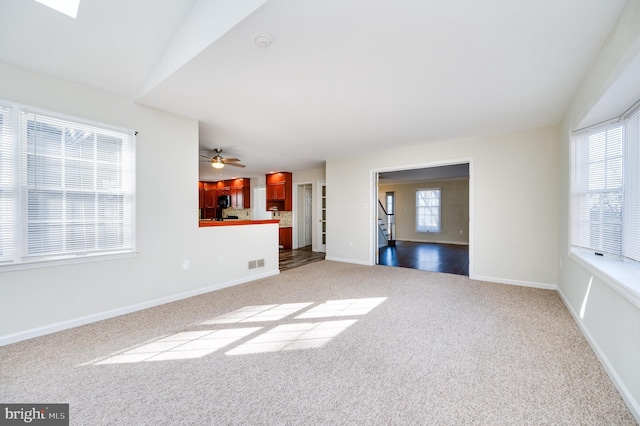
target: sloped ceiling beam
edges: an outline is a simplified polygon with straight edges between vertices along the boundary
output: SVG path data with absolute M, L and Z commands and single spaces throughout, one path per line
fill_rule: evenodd
M 142 91 L 137 97 L 141 97 L 147 93 L 183 66 L 264 4 L 268 0 L 245 0 L 241 1 L 227 0 L 197 0 L 194 5 L 165 51 L 165 52 L 147 81 Z

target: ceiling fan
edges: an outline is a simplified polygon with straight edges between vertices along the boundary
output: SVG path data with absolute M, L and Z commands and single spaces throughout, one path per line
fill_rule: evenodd
M 243 168 L 247 166 L 239 163 L 241 159 L 235 158 L 224 158 L 220 155 L 223 150 L 219 148 L 216 148 L 212 151 L 216 154 L 213 156 L 209 156 L 200 154 L 200 157 L 206 158 L 207 160 L 211 162 L 212 167 L 219 169 L 223 168 L 226 165 L 237 167 L 241 167 Z

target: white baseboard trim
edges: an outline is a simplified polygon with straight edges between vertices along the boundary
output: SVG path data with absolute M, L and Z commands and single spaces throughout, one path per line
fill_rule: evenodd
M 6 345 L 57 332 L 95 322 L 150 308 L 225 288 L 268 277 L 279 274 L 279 270 L 251 276 L 185 292 L 148 301 L 111 310 L 59 322 L 11 334 L 0 336 L 0 346 Z
M 409 239 L 401 239 L 399 238 L 395 241 L 406 242 L 428 243 L 431 244 L 445 244 L 460 245 L 469 246 L 469 242 L 451 241 L 435 241 L 431 240 Z
M 635 418 L 636 422 L 640 423 L 640 403 L 636 401 L 631 393 L 622 381 L 614 368 L 606 356 L 601 348 L 590 333 L 580 318 L 571 306 L 559 287 L 557 291 L 568 310 L 571 314 L 582 333 L 603 366 L 606 372 L 621 395 L 625 403 Z
M 364 261 L 351 259 L 335 257 L 326 256 L 325 259 L 326 260 L 339 262 L 346 263 L 358 264 L 360 265 L 371 266 L 370 262 L 368 261 Z
M 494 282 L 496 283 L 513 285 L 520 286 L 537 288 L 553 290 L 557 290 L 557 284 L 551 284 L 534 282 L 518 280 L 505 279 L 493 277 L 484 276 L 480 275 L 474 275 L 469 277 L 470 279 L 482 281 Z

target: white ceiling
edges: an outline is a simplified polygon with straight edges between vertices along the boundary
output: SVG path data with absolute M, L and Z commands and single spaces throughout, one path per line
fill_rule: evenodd
M 460 137 L 489 134 L 559 123 L 574 93 L 621 12 L 626 0 L 407 0 L 393 1 L 355 0 L 82 0 L 75 20 L 31 0 L 1 0 L 0 5 L 0 61 L 34 70 L 132 99 L 137 102 L 199 120 L 201 149 L 223 148 L 226 155 L 241 158 L 247 169 L 227 167 L 215 178 L 237 176 L 256 177 L 275 170 L 295 171 L 323 166 L 325 159 L 359 155 L 366 151 Z M 269 34 L 273 43 L 266 49 L 253 44 L 256 34 Z M 210 165 L 201 165 L 201 178 L 214 177 Z

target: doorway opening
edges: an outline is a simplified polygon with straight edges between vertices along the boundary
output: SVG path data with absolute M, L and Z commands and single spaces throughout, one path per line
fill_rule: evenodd
M 375 253 L 374 257 L 376 264 L 396 267 L 401 267 L 470 276 L 472 272 L 472 245 L 473 227 L 472 214 L 473 180 L 471 159 L 458 162 L 403 169 L 378 171 L 375 175 L 376 215 L 374 235 L 376 235 Z
M 283 271 L 325 259 L 325 247 L 324 217 L 322 208 L 325 204 L 322 194 L 326 194 L 325 181 L 315 182 L 301 182 L 293 184 L 292 249 L 279 249 L 279 269 Z
M 308 184 L 301 184 L 297 185 L 297 211 L 296 215 L 297 231 L 297 244 L 293 246 L 302 249 L 300 248 L 312 247 L 313 241 L 313 231 L 312 233 L 313 223 L 312 219 L 313 215 L 313 193 L 312 186 L 309 182 Z

